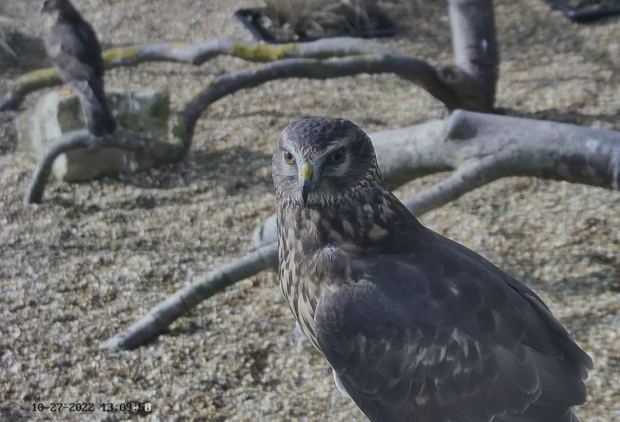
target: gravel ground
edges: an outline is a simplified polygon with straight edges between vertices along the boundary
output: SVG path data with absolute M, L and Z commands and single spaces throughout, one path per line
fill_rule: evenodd
M 294 80 L 270 83 L 216 102 L 198 126 L 192 153 L 183 163 L 116 180 L 70 185 L 51 183 L 44 204 L 25 208 L 19 204 L 34 164 L 16 149 L 12 114 L 0 115 L 0 420 L 110 421 L 136 419 L 155 421 L 360 421 L 364 419 L 350 402 L 336 394 L 326 362 L 293 331 L 293 319 L 280 294 L 274 272 L 264 273 L 238 284 L 201 305 L 150 346 L 115 354 L 96 350 L 100 343 L 122 330 L 197 275 L 222 265 L 252 249 L 250 231 L 274 210 L 270 170 L 271 143 L 290 120 L 306 116 L 338 116 L 352 119 L 369 132 L 415 124 L 445 115 L 439 103 L 411 84 L 388 75 L 345 78 L 326 82 Z M 526 178 L 513 178 L 495 182 L 423 217 L 424 224 L 480 252 L 537 290 L 585 350 L 593 356 L 596 366 L 588 382 L 589 402 L 578 411 L 584 422 L 620 422 L 620 231 L 620 193 L 601 189 Z M 497 17 L 503 58 L 497 104 L 509 114 L 620 129 L 620 20 L 587 26 L 574 26 L 540 0 L 497 0 Z M 105 46 L 151 41 L 198 41 L 225 35 L 248 37 L 243 28 L 231 18 L 232 11 L 255 2 L 205 0 L 76 0 L 76 4 L 99 31 Z M 175 111 L 219 73 L 250 66 L 236 59 L 219 58 L 199 68 L 164 63 L 108 72 L 108 86 L 134 89 L 152 86 L 170 90 Z M 450 36 L 445 7 L 427 0 L 425 9 L 415 6 L 407 18 L 412 33 L 384 42 L 433 63 L 451 63 Z M 122 403 L 130 401 L 151 402 L 151 414 L 31 412 L 33 402 L 63 402 Z M 41 34 L 37 0 L 2 0 L 22 31 L 33 38 Z M 29 56 L 21 68 L 0 63 L 0 92 L 25 68 L 44 64 L 44 58 Z M 397 193 L 406 197 L 438 180 L 439 175 L 410 183 Z

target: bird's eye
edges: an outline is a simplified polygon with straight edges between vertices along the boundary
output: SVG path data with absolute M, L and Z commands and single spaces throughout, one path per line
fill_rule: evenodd
M 334 164 L 341 164 L 344 162 L 345 158 L 345 153 L 343 149 L 340 149 L 332 153 L 330 157 L 330 161 Z
M 294 157 L 289 151 L 285 151 L 284 154 L 284 162 L 287 164 L 291 165 L 295 162 L 295 158 Z

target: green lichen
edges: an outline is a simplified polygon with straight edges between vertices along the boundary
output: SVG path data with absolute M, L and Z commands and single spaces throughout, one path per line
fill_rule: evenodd
M 374 55 L 361 55 L 357 56 L 350 56 L 345 58 L 350 62 L 357 62 L 361 63 L 370 64 L 376 62 L 378 58 Z
M 188 328 L 191 326 L 193 322 L 191 318 L 187 317 L 179 317 L 176 321 L 176 325 L 180 328 Z
M 251 46 L 236 43 L 232 45 L 231 52 L 232 55 L 249 61 L 266 62 L 274 61 L 286 58 L 290 53 L 298 50 L 298 45 L 294 43 L 288 44 L 284 44 L 277 46 L 265 45 Z
M 173 128 L 172 132 L 173 134 L 173 138 L 171 144 L 176 145 L 183 145 L 184 141 L 187 136 L 187 125 L 185 117 L 179 114 L 177 125 Z
M 57 111 L 57 120 L 64 134 L 73 130 L 83 129 L 85 125 L 80 103 L 76 96 L 62 98 Z
M 202 92 L 200 92 L 196 94 L 191 98 L 190 102 L 195 104 L 199 104 L 202 94 Z M 216 84 L 213 81 L 209 84 L 209 88 L 210 87 Z
M 165 96 L 161 95 L 163 96 L 158 96 L 151 106 L 150 114 L 152 118 L 156 120 L 160 119 L 161 120 L 168 119 L 170 112 L 170 100 L 169 96 Z
M 49 86 L 52 86 L 59 83 L 60 81 L 57 71 L 53 68 L 46 68 L 30 72 L 20 77 L 17 81 L 18 86 L 20 91 L 30 92 L 34 90 Z
M 106 63 L 114 62 L 125 59 L 131 59 L 136 58 L 139 52 L 139 48 L 135 46 L 120 48 L 116 49 L 108 50 L 103 53 L 103 58 Z

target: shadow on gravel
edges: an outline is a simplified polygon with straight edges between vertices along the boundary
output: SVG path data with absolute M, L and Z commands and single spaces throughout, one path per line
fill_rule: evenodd
M 252 150 L 242 147 L 234 147 L 215 150 L 202 149 L 194 151 L 180 163 L 153 168 L 147 171 L 113 178 L 106 178 L 71 184 L 58 184 L 53 181 L 44 201 L 50 204 L 68 208 L 81 215 L 90 215 L 103 211 L 101 207 L 86 200 L 81 204 L 75 202 L 70 192 L 76 189 L 106 188 L 121 185 L 140 189 L 140 191 L 128 190 L 124 201 L 106 205 L 105 212 L 144 209 L 153 209 L 158 207 L 188 205 L 205 200 L 205 196 L 212 199 L 242 195 L 253 189 L 272 185 L 270 169 L 271 163 L 271 154 Z

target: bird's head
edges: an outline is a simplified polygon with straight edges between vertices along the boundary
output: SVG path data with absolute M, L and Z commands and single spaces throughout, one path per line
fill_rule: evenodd
M 294 121 L 285 128 L 277 141 L 272 161 L 272 169 L 274 182 L 279 198 L 301 205 L 323 205 L 347 202 L 368 192 L 378 183 L 383 184 L 377 165 L 374 149 L 371 140 L 361 129 L 349 120 L 312 118 Z
M 72 12 L 75 10 L 69 0 L 44 0 L 41 12 L 43 14 L 51 14 L 67 12 Z

